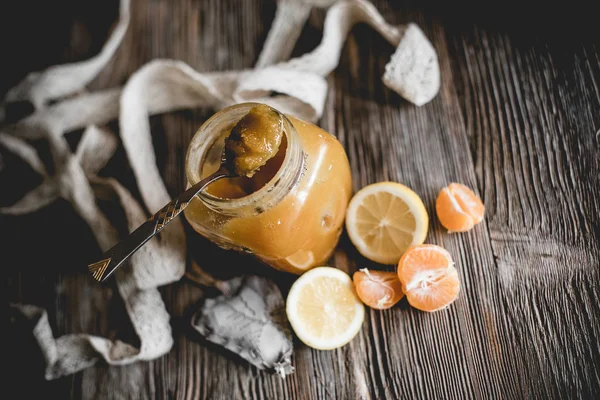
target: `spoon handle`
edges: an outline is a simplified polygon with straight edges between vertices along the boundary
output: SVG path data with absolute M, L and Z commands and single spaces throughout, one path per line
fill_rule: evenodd
M 216 180 L 230 176 L 230 174 L 225 168 L 221 168 L 216 172 L 196 184 L 171 201 L 125 238 L 103 254 L 102 260 L 88 265 L 88 269 L 94 279 L 101 282 L 105 281 L 134 253 L 144 244 L 158 233 L 170 222 L 182 212 L 193 198 L 208 185 Z

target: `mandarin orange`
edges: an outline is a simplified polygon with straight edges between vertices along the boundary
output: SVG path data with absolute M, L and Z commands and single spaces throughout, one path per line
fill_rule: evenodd
M 460 290 L 460 283 L 457 272 L 450 254 L 441 247 L 429 244 L 425 244 L 410 247 L 401 258 L 398 265 L 398 276 L 409 304 L 418 309 L 429 312 L 440 310 L 450 305 L 457 297 Z
M 471 229 L 483 220 L 484 212 L 485 208 L 481 200 L 471 189 L 464 185 L 457 183 L 452 183 L 441 190 L 436 201 L 436 211 L 438 218 L 443 226 L 450 232 L 464 232 Z
M 391 307 L 401 300 L 404 295 L 400 282 L 396 273 L 371 270 L 364 268 L 354 273 L 353 278 L 354 285 L 359 298 L 368 306 L 375 309 L 386 309 Z

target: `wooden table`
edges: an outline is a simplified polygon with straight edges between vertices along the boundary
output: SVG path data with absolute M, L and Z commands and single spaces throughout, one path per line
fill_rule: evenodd
M 521 17 L 497 24 L 492 12 L 461 18 L 436 5 L 376 1 L 386 20 L 396 24 L 414 21 L 422 27 L 439 53 L 443 86 L 434 101 L 420 108 L 409 104 L 383 85 L 380 79 L 393 48 L 367 26 L 355 26 L 346 43 L 338 69 L 327 78 L 330 90 L 320 126 L 336 135 L 346 148 L 353 170 L 354 190 L 376 181 L 395 180 L 410 186 L 421 196 L 432 218 L 427 242 L 442 245 L 453 254 L 464 287 L 457 301 L 447 310 L 431 314 L 420 312 L 404 303 L 384 312 L 368 310 L 362 331 L 349 345 L 334 351 L 314 351 L 297 342 L 293 361 L 297 372 L 285 379 L 260 371 L 228 353 L 200 341 L 189 330 L 188 307 L 204 295 L 201 289 L 184 280 L 160 289 L 171 315 L 176 343 L 170 353 L 154 361 L 112 368 L 102 363 L 72 376 L 48 382 L 43 380 L 37 351 L 29 338 L 9 334 L 9 392 L 18 397 L 79 398 L 341 399 L 358 398 L 519 398 L 598 397 L 600 393 L 600 148 L 600 47 L 582 31 L 559 36 L 555 30 L 532 31 Z M 60 201 L 39 212 L 21 217 L 0 216 L 5 292 L 9 301 L 36 304 L 47 308 L 55 334 L 93 333 L 136 343 L 121 302 L 112 287 L 99 288 L 80 267 L 100 253 L 89 230 L 64 201 Z M 140 66 L 156 57 L 181 59 L 199 71 L 250 68 L 256 60 L 275 12 L 275 3 L 268 1 L 133 0 L 132 22 L 126 38 L 110 64 L 92 84 L 90 90 L 120 85 Z M 78 19 L 65 10 L 66 1 L 50 6 L 38 0 L 36 15 L 19 2 L 12 25 L 26 51 L 13 41 L 3 49 L 10 55 L 1 88 L 6 89 L 25 73 L 54 63 L 84 59 L 98 51 L 116 14 L 116 2 L 93 1 L 77 7 Z M 151 117 L 158 163 L 171 195 L 183 189 L 183 155 L 193 132 L 213 111 L 204 108 Z M 447 234 L 435 217 L 434 202 L 439 189 L 453 180 L 477 189 L 487 208 L 484 222 L 466 234 Z M 215 267 L 234 263 L 254 271 L 255 263 L 221 252 L 192 236 L 190 245 Z M 15 158 L 2 151 L 5 170 L 0 175 L 2 204 L 9 204 L 22 194 L 25 175 L 6 176 Z M 363 266 L 378 267 L 358 255 L 345 234 L 331 264 L 349 272 Z M 318 44 L 325 12 L 314 9 L 294 53 L 300 55 Z M 135 187 L 121 147 L 103 174 L 116 176 L 129 188 Z M 284 291 L 289 287 L 290 277 L 274 274 Z M 71 143 L 77 142 L 80 131 L 67 135 Z

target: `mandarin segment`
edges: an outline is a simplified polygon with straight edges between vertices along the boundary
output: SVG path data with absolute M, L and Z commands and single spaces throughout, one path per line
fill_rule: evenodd
M 408 301 L 412 306 L 423 311 L 431 312 L 443 309 L 450 305 L 456 298 L 460 290 L 460 283 L 457 272 L 450 254 L 444 249 L 436 245 L 427 244 L 410 247 L 400 260 L 398 266 L 398 277 Z
M 371 270 L 365 268 L 354 273 L 353 280 L 358 297 L 368 306 L 375 309 L 387 309 L 395 305 L 404 296 L 399 279 L 396 273 Z
M 485 208 L 481 200 L 471 189 L 464 185 L 457 183 L 452 183 L 441 190 L 436 201 L 436 211 L 438 218 L 443 226 L 450 232 L 464 232 L 471 229 L 483 220 Z

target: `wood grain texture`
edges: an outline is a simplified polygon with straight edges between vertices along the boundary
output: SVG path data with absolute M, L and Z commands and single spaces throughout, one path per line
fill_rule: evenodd
M 432 218 L 427 242 L 443 245 L 454 256 L 463 286 L 458 299 L 447 311 L 429 314 L 410 308 L 405 300 L 389 311 L 368 310 L 362 331 L 349 345 L 334 351 L 314 351 L 297 342 L 293 362 L 297 371 L 285 380 L 250 367 L 246 362 L 196 337 L 189 328 L 189 308 L 205 294 L 201 289 L 184 280 L 160 289 L 172 317 L 175 345 L 169 354 L 151 362 L 111 368 L 101 363 L 73 376 L 46 383 L 34 367 L 35 351 L 24 344 L 8 356 L 17 361 L 11 377 L 21 399 L 41 393 L 54 398 L 117 399 L 272 399 L 529 398 L 600 397 L 600 221 L 600 51 L 595 41 L 529 35 L 488 26 L 486 20 L 455 19 L 434 5 L 379 1 L 375 3 L 390 23 L 418 22 L 438 51 L 443 85 L 434 101 L 418 109 L 381 84 L 384 67 L 394 49 L 367 26 L 356 26 L 347 41 L 338 69 L 328 77 L 329 95 L 320 126 L 336 135 L 345 147 L 353 170 L 354 190 L 381 180 L 396 180 L 413 188 L 423 199 Z M 0 218 L 1 249 L 9 265 L 4 279 L 8 300 L 46 306 L 55 334 L 89 332 L 133 342 L 137 341 L 114 287 L 99 288 L 85 273 L 86 262 L 99 254 L 90 231 L 62 201 L 30 216 Z M 254 65 L 275 12 L 275 4 L 268 0 L 243 1 L 134 0 L 130 30 L 113 60 L 91 86 L 91 90 L 121 85 L 133 71 L 153 58 L 167 57 L 185 61 L 199 71 L 237 69 Z M 192 134 L 213 111 L 206 109 L 183 111 L 150 118 L 158 164 L 172 196 L 183 189 L 183 158 Z M 486 205 L 486 218 L 472 232 L 448 235 L 435 218 L 434 201 L 440 189 L 453 180 L 475 188 Z M 225 275 L 249 269 L 272 275 L 286 292 L 293 278 L 264 269 L 249 259 L 226 253 L 192 235 L 189 252 L 206 268 Z M 102 24 L 91 25 L 84 19 L 77 24 L 76 36 L 63 42 L 61 61 L 77 60 L 91 55 L 106 32 Z M 345 236 L 330 263 L 350 273 L 363 266 L 382 268 L 361 257 Z M 300 54 L 317 45 L 325 12 L 314 9 L 293 54 Z M 102 174 L 117 176 L 131 190 L 135 183 L 121 148 Z M 57 56 L 44 54 L 42 58 L 24 60 L 22 69 L 57 61 Z M 12 186 L 2 195 L 13 198 L 22 187 Z M 57 237 L 52 228 L 59 222 L 66 226 Z M 1 174 L 0 184 L 14 182 Z M 15 161 L 4 155 L 5 168 Z M 41 251 L 30 251 L 33 242 Z

